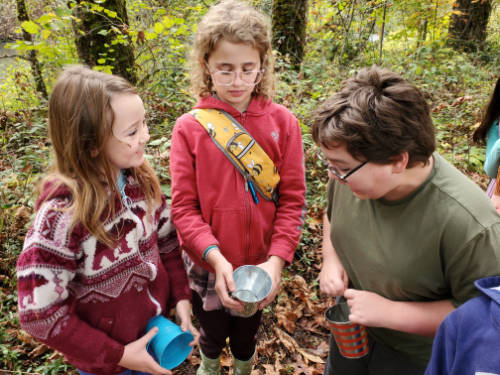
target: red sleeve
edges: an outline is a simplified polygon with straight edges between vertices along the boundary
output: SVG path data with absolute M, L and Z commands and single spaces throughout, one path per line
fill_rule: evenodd
M 158 242 L 159 250 L 161 259 L 168 276 L 170 289 L 168 305 L 168 309 L 176 306 L 177 302 L 184 299 L 191 300 L 191 292 L 189 286 L 185 269 L 182 261 L 177 234 L 170 217 L 170 211 L 164 197 L 162 197 L 161 217 L 158 232 L 159 233 Z
M 70 357 L 77 358 L 83 363 L 94 364 L 105 372 L 116 372 L 118 363 L 123 355 L 124 346 L 101 331 L 91 326 L 79 318 L 74 312 L 74 299 L 69 291 L 68 286 L 75 276 L 77 268 L 77 250 L 70 245 L 65 245 L 64 239 L 69 231 L 68 227 L 64 228 L 63 223 L 71 223 L 64 213 L 55 211 L 50 208 L 50 202 L 46 202 L 40 209 L 26 237 L 23 250 L 18 258 L 17 267 L 18 289 L 19 319 L 21 328 L 40 341 Z M 57 251 L 49 251 L 50 247 L 43 244 L 60 243 Z M 56 227 L 57 222 L 57 230 L 51 231 L 46 228 Z
M 172 215 L 173 221 L 179 233 L 180 245 L 197 263 L 201 264 L 205 263 L 202 259 L 203 252 L 208 246 L 213 245 L 219 246 L 219 242 L 215 237 L 210 226 L 203 218 L 201 213 L 196 181 L 195 162 L 191 146 L 188 141 L 189 137 L 185 133 L 190 121 L 197 122 L 190 114 L 186 114 L 178 119 L 172 134 L 171 145 L 170 166 L 172 181 Z
M 278 206 L 274 222 L 274 226 L 270 249 L 267 256 L 275 255 L 281 257 L 289 263 L 292 262 L 295 250 L 299 242 L 305 215 L 305 188 L 304 160 L 301 131 L 296 118 L 292 122 L 284 144 L 285 149 L 280 167 L 279 199 Z

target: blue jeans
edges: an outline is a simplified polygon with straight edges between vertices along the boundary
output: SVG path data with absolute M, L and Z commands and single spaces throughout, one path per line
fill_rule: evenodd
M 131 370 L 127 370 L 123 372 L 115 375 L 151 375 L 150 373 L 146 373 L 138 371 Z M 79 375 L 93 375 L 93 374 L 85 372 L 81 370 L 79 370 L 77 371 L 81 374 Z

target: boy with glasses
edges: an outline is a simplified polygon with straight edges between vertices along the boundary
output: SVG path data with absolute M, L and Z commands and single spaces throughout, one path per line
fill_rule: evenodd
M 332 340 L 325 374 L 423 374 L 430 356 L 433 336 L 444 317 L 458 306 L 476 295 L 474 281 L 479 278 L 500 273 L 500 219 L 485 195 L 478 187 L 435 152 L 435 137 L 429 107 L 420 91 L 397 74 L 375 66 L 361 71 L 346 82 L 341 91 L 331 97 L 317 110 L 312 129 L 313 139 L 321 149 L 329 168 L 328 207 L 324 222 L 323 263 L 320 279 L 321 291 L 331 296 L 345 296 L 350 308 L 350 320 L 368 327 L 371 352 L 359 359 L 344 359 Z

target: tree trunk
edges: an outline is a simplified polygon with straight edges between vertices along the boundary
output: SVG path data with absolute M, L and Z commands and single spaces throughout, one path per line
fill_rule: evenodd
M 37 50 L 29 50 L 27 58 L 30 63 L 32 74 L 34 78 L 36 85 L 36 90 L 44 97 L 42 98 L 48 99 L 48 96 L 45 84 L 43 80 L 42 72 L 40 64 L 37 57 Z M 17 17 L 20 23 L 30 20 L 27 12 L 26 5 L 24 0 L 16 0 L 17 4 Z M 30 33 L 23 29 L 23 39 L 28 42 L 32 42 L 32 37 Z
M 128 17 L 126 9 L 126 0 L 108 0 L 103 3 L 100 1 L 88 1 L 79 0 L 78 4 L 73 8 L 73 12 L 77 19 L 73 24 L 76 45 L 79 57 L 83 62 L 92 67 L 98 65 L 108 65 L 112 67 L 112 72 L 125 78 L 133 84 L 137 84 L 137 77 L 135 69 L 135 60 L 133 47 L 127 35 L 128 29 Z M 100 5 L 106 10 L 100 10 Z M 92 8 L 95 4 L 96 8 Z
M 386 20 L 387 2 L 384 2 L 382 28 L 381 26 L 380 36 L 379 53 L 379 57 L 378 64 L 381 65 L 382 59 L 383 47 L 384 35 Z
M 492 8 L 491 0 L 456 0 L 453 6 L 454 12 L 451 17 L 448 32 L 448 42 L 453 48 L 468 51 L 475 51 L 484 47 L 484 42 L 486 38 L 486 32 L 488 21 Z
M 293 69 L 298 70 L 303 59 L 306 35 L 307 13 L 307 0 L 273 0 L 272 18 L 273 40 L 273 46 L 284 56 L 288 55 Z

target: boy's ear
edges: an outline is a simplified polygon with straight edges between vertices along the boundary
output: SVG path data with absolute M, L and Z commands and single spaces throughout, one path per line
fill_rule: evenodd
M 392 168 L 394 173 L 402 173 L 405 171 L 409 161 L 409 155 L 407 151 L 405 151 L 400 154 L 392 158 Z

